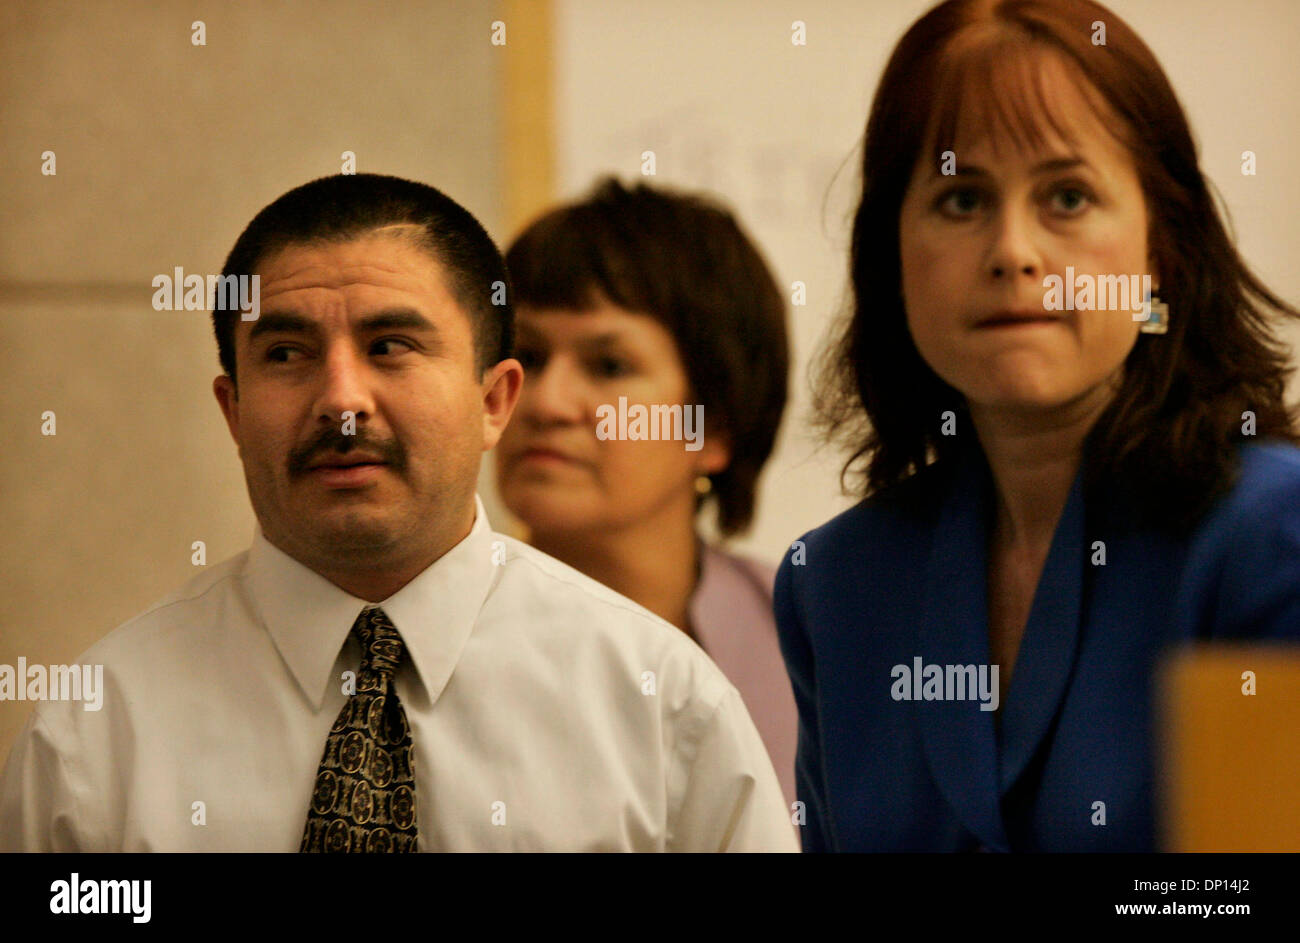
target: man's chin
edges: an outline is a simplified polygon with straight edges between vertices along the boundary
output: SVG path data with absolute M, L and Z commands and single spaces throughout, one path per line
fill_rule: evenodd
M 393 527 L 372 520 L 334 523 L 320 520 L 309 538 L 321 552 L 381 552 L 392 548 L 398 541 Z
M 296 543 L 320 557 L 346 557 L 350 555 L 381 555 L 392 550 L 399 542 L 399 528 L 385 515 L 378 514 L 371 510 L 356 508 L 336 508 L 304 516 L 301 520 L 305 526 L 297 528 Z

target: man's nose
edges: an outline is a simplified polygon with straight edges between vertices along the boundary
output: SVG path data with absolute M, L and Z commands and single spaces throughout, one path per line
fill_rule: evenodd
M 350 417 L 359 421 L 375 412 L 371 385 L 371 373 L 368 361 L 351 343 L 331 344 L 325 354 L 320 373 L 320 381 L 314 411 L 318 421 L 341 425 Z

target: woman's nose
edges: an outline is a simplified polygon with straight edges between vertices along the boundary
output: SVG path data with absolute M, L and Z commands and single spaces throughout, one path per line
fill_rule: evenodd
M 1035 224 L 1026 211 L 1007 208 L 1001 211 L 997 217 L 987 260 L 987 268 L 992 277 L 997 280 L 1021 276 L 1040 281 L 1043 275 L 1043 264 L 1039 248 L 1035 242 Z
M 542 365 L 528 371 L 522 397 L 525 414 L 537 423 L 577 423 L 582 421 L 585 414 L 584 404 L 585 394 L 579 372 L 569 358 L 564 356 L 552 356 Z

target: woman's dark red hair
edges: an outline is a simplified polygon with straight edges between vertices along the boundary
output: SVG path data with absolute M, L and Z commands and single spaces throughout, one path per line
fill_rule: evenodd
M 851 453 L 843 472 L 858 472 L 867 495 L 904 480 L 928 465 L 949 461 L 975 432 L 966 421 L 954 436 L 941 435 L 941 414 L 965 410 L 964 397 L 930 370 L 911 341 L 900 291 L 899 220 L 902 199 L 919 159 L 938 161 L 974 119 L 1021 144 L 1038 145 L 1048 124 L 1066 140 L 1072 139 L 1043 101 L 1039 64 L 1045 54 L 1064 64 L 1093 108 L 1130 153 L 1147 202 L 1151 254 L 1171 323 L 1167 335 L 1141 334 L 1125 365 L 1123 384 L 1088 436 L 1083 464 L 1088 489 L 1121 476 L 1132 484 L 1151 522 L 1184 533 L 1234 480 L 1245 412 L 1254 413 L 1256 435 L 1297 443 L 1295 413 L 1284 404 L 1289 352 L 1273 336 L 1269 310 L 1300 318 L 1251 273 L 1236 251 L 1213 202 L 1183 110 L 1151 50 L 1117 15 L 1091 0 L 950 0 L 929 11 L 908 30 L 889 59 L 872 105 L 865 132 L 861 200 L 854 219 L 851 253 L 852 306 L 821 363 L 817 407 L 831 439 L 845 443 Z

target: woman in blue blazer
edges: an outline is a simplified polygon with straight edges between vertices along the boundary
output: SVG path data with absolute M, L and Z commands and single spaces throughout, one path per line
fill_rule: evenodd
M 852 241 L 853 311 L 824 362 L 821 403 L 830 435 L 847 444 L 865 485 L 863 502 L 795 542 L 778 572 L 774 609 L 800 716 L 796 775 L 805 850 L 883 851 L 1032 850 L 1145 851 L 1157 847 L 1152 697 L 1157 661 L 1171 645 L 1204 639 L 1300 640 L 1300 461 L 1294 414 L 1284 403 L 1288 353 L 1270 335 L 1266 309 L 1300 316 L 1252 276 L 1230 242 L 1206 188 L 1185 117 L 1154 55 L 1120 18 L 1089 0 L 990 4 L 953 0 L 930 11 L 904 35 L 887 66 L 866 125 L 861 198 Z M 1082 26 L 1104 22 L 1103 42 Z

